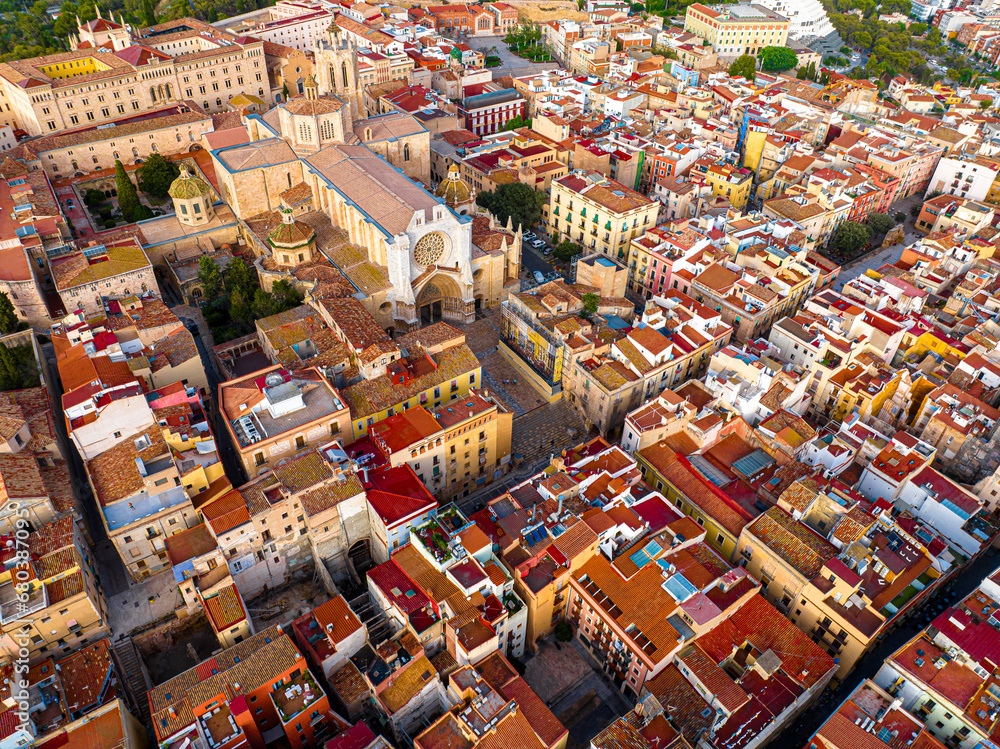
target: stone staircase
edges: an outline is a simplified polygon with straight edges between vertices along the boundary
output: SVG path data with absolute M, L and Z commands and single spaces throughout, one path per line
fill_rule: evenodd
M 137 712 L 136 717 L 147 727 L 151 727 L 151 718 L 149 705 L 148 692 L 152 687 L 147 671 L 133 642 L 129 637 L 123 637 L 114 644 L 113 649 L 119 664 L 124 681 L 124 686 Z

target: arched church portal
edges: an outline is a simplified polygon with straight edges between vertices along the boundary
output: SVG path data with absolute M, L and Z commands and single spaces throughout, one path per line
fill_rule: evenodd
M 416 308 L 422 325 L 426 325 L 443 320 L 453 320 L 462 321 L 464 306 L 460 287 L 456 280 L 443 273 L 437 273 L 429 279 L 416 295 Z

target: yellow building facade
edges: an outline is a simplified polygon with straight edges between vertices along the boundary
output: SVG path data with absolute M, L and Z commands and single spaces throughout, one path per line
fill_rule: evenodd
M 685 18 L 684 29 L 706 40 L 713 48 L 720 58 L 735 57 L 745 54 L 754 55 L 766 46 L 786 46 L 790 24 L 788 20 L 759 5 L 707 6 L 697 3 L 688 7 Z
M 560 180 L 553 181 L 549 202 L 543 212 L 543 221 L 553 236 L 557 235 L 591 250 L 612 257 L 624 259 L 628 252 L 628 242 L 655 226 L 660 203 L 596 172 L 575 172 Z

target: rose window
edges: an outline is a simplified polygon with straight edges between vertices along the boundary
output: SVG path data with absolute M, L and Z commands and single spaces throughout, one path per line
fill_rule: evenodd
M 417 263 L 423 266 L 427 266 L 435 264 L 443 256 L 445 249 L 445 238 L 439 233 L 431 233 L 426 235 L 419 240 L 414 248 L 414 258 Z

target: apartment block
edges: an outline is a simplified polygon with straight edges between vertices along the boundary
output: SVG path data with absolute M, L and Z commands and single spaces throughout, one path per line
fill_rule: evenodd
M 569 240 L 613 258 L 624 259 L 628 251 L 627 243 L 656 225 L 658 203 L 613 180 L 607 178 L 596 172 L 573 173 L 553 183 L 548 206 L 543 216 L 551 233 Z
M 226 420 L 228 438 L 238 453 L 247 476 L 255 476 L 286 458 L 312 450 L 338 436 L 350 437 L 350 412 L 343 395 L 334 388 L 319 369 L 311 368 L 290 373 L 279 364 L 221 384 L 219 388 L 219 407 Z
M 481 369 L 478 361 L 466 344 L 464 335 L 445 322 L 415 332 L 397 340 L 398 345 L 407 349 L 409 356 L 398 359 L 389 366 L 385 375 L 353 384 L 342 391 L 343 398 L 352 420 L 346 442 L 352 442 L 367 435 L 372 425 L 406 409 L 421 405 L 436 408 L 465 396 L 470 388 L 478 387 L 481 380 Z
M 162 745 L 186 740 L 216 747 L 241 746 L 262 747 L 280 738 L 296 748 L 322 746 L 324 740 L 347 728 L 348 724 L 331 710 L 328 698 L 306 665 L 305 660 L 290 636 L 278 627 L 270 627 L 152 689 L 148 696 L 156 739 Z
M 738 4 L 731 8 L 719 9 L 695 3 L 686 10 L 684 29 L 704 39 L 721 58 L 737 57 L 744 54 L 754 55 L 766 46 L 785 46 L 790 26 L 787 19 L 760 5 L 754 4 Z
M 391 466 L 407 463 L 417 474 L 418 479 L 443 500 L 459 495 L 467 495 L 474 487 L 490 483 L 504 473 L 510 458 L 510 436 L 512 416 L 497 400 L 484 398 L 480 391 L 470 390 L 465 400 L 431 410 L 418 406 L 394 415 L 372 427 L 370 437 Z

